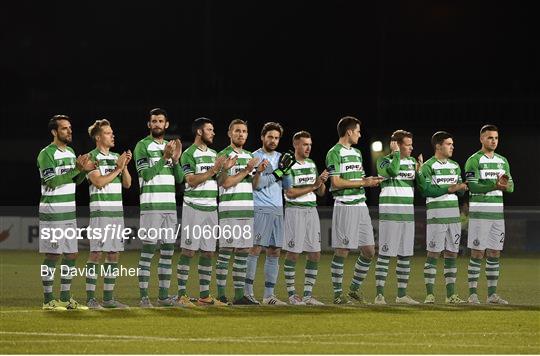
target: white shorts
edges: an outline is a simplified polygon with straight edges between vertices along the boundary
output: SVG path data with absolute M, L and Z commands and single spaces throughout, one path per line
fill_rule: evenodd
M 379 223 L 379 239 L 378 243 L 379 249 L 379 255 L 391 257 L 402 256 L 413 256 L 415 232 L 415 225 L 414 221 L 391 221 L 381 220 Z
M 426 247 L 427 251 L 432 252 L 439 253 L 443 251 L 447 251 L 457 253 L 459 249 L 461 237 L 461 223 L 442 224 L 427 224 L 426 235 Z
M 200 250 L 210 252 L 215 252 L 217 239 L 219 239 L 219 227 L 218 214 L 217 210 L 213 211 L 208 211 L 198 210 L 188 205 L 184 204 L 182 210 L 181 247 L 190 250 L 196 251 Z
M 503 248 L 505 237 L 505 225 L 504 220 L 500 219 L 495 220 L 479 219 L 469 219 L 468 238 L 468 248 L 482 251 L 488 249 L 501 251 Z
M 368 209 L 365 204 L 357 205 L 346 205 L 335 201 L 332 222 L 332 248 L 353 249 L 364 246 L 374 246 L 374 240 L 373 229 Z
M 286 207 L 285 211 L 284 226 L 285 226 L 284 233 L 283 250 L 295 253 L 310 252 L 321 252 L 321 241 L 320 222 L 318 213 L 316 207 Z
M 91 236 L 88 236 L 90 244 L 90 252 L 119 252 L 124 251 L 124 239 L 122 238 L 122 234 L 124 226 L 124 221 L 123 217 L 90 217 L 89 228 L 93 230 L 99 229 L 101 235 L 100 239 L 91 238 Z M 96 236 L 96 231 L 92 232 Z M 110 228 L 107 230 L 107 226 Z
M 219 245 L 220 248 L 249 248 L 253 247 L 254 234 L 253 227 L 253 218 L 244 219 L 230 218 L 225 219 L 220 219 L 219 224 L 220 228 Z
M 71 220 L 69 221 L 40 221 L 39 224 L 40 237 L 39 242 L 39 252 L 47 254 L 69 254 L 78 252 L 77 227 L 76 220 Z M 54 236 L 61 237 L 55 241 L 51 238 Z M 49 237 L 48 239 L 44 237 Z
M 140 219 L 139 238 L 143 244 L 157 244 L 159 240 L 162 243 L 175 243 L 177 238 L 177 216 L 176 212 L 172 213 L 152 212 L 141 212 Z

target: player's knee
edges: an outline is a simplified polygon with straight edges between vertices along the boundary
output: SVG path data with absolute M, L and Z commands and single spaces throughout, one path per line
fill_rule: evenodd
M 74 260 L 78 257 L 78 253 L 76 252 L 74 253 L 69 253 L 64 255 L 65 258 L 69 260 Z
M 348 256 L 349 250 L 347 249 L 336 248 L 334 254 L 337 256 L 342 257 L 346 257 Z
M 475 249 L 471 250 L 471 256 L 472 258 L 481 259 L 484 257 L 484 251 L 480 250 L 473 250 Z
M 367 246 L 362 248 L 361 252 L 363 256 L 364 257 L 370 259 L 374 257 L 375 253 L 375 251 L 374 246 Z
M 500 251 L 496 250 L 487 249 L 486 252 L 487 257 L 496 258 L 500 257 Z
M 268 247 L 267 250 L 267 255 L 270 256 L 275 257 L 279 257 L 280 255 L 281 249 L 276 247 Z
M 456 252 L 446 251 L 444 253 L 444 257 L 447 258 L 457 258 L 457 254 L 458 255 Z
M 49 260 L 58 261 L 58 260 L 60 256 L 60 254 L 45 254 L 46 258 Z
M 101 257 L 101 252 L 97 251 L 94 251 L 90 252 L 88 260 L 90 262 L 95 263 L 99 262 L 99 261 Z
M 209 251 L 201 251 L 200 254 L 203 257 L 208 258 L 212 258 L 213 256 L 213 252 Z
M 118 262 L 119 257 L 119 253 L 117 252 L 108 252 L 107 257 L 107 262 L 115 263 Z
M 261 252 L 262 249 L 261 246 L 255 246 L 249 249 L 249 254 L 253 256 L 259 256 Z
M 287 252 L 286 257 L 286 259 L 292 261 L 296 262 L 298 259 L 298 254 L 290 252 Z
M 311 252 L 309 253 L 308 254 L 308 260 L 315 262 L 318 262 L 320 260 L 320 256 L 321 256 L 320 252 Z
M 182 249 L 182 253 L 181 254 L 183 255 L 191 258 L 192 257 L 195 255 L 195 251 L 186 249 Z

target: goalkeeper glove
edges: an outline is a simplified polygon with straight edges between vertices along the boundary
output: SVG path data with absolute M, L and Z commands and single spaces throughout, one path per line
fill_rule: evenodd
M 290 172 L 292 166 L 297 162 L 295 158 L 295 156 L 293 152 L 289 151 L 289 152 L 284 153 L 280 158 L 277 169 L 273 171 L 273 174 L 276 179 L 277 180 L 281 180 L 284 175 L 288 175 Z

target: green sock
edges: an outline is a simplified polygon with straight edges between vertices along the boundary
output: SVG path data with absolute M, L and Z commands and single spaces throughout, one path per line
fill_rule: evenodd
M 305 269 L 304 296 L 305 297 L 309 297 L 312 295 L 312 291 L 317 277 L 318 271 L 318 262 L 307 259 Z
M 233 280 L 235 296 L 235 300 L 241 299 L 244 295 L 245 280 L 246 276 L 247 264 L 248 252 L 236 252 L 235 255 L 233 265 Z
M 379 294 L 384 295 L 384 287 L 388 272 L 388 268 L 390 260 L 390 257 L 386 256 L 379 255 L 376 262 L 375 276 L 376 280 L 376 291 L 377 295 Z
M 226 295 L 226 286 L 229 264 L 229 262 L 231 257 L 232 251 L 228 249 L 220 249 L 219 252 L 216 265 L 216 274 L 217 294 L 218 298 L 225 297 Z
M 336 298 L 342 294 L 342 283 L 343 279 L 344 261 L 344 257 L 340 256 L 334 255 L 331 264 L 331 270 L 332 280 L 333 286 L 334 298 Z
M 177 266 L 177 270 L 178 292 L 179 297 L 187 295 L 186 291 L 187 285 L 187 281 L 189 276 L 190 266 L 191 257 L 181 254 Z
M 65 275 L 61 279 L 61 284 L 60 301 L 65 302 L 70 301 L 71 297 L 70 288 L 71 288 L 72 276 L 70 273 L 73 269 L 75 265 L 75 259 L 68 259 L 64 257 L 61 263 L 61 270 L 63 270 Z
M 95 298 L 95 292 L 97 281 L 97 279 L 99 264 L 92 262 L 88 261 L 86 265 L 86 289 L 87 301 L 88 301 Z
M 496 293 L 499 275 L 499 257 L 487 257 L 486 260 L 486 269 L 485 267 L 487 281 L 488 291 L 488 297 Z
M 143 245 L 138 264 L 138 275 L 140 295 L 141 298 L 148 297 L 148 287 L 150 276 L 150 272 L 151 262 L 156 248 L 156 244 L 143 244 Z
M 410 257 L 406 256 L 398 256 L 397 261 L 396 269 L 397 283 L 398 288 L 397 293 L 398 297 L 402 297 L 406 296 L 407 287 L 410 273 Z
M 159 293 L 159 299 L 163 300 L 168 298 L 169 296 L 170 283 L 172 274 L 172 259 L 174 252 L 174 244 L 168 243 L 163 243 L 160 248 L 160 258 L 158 264 Z
M 424 267 L 424 279 L 426 287 L 426 292 L 429 296 L 429 294 L 434 294 L 434 285 L 436 276 L 437 262 L 437 258 L 429 257 L 427 257 Z
M 200 298 L 207 298 L 210 294 L 210 285 L 212 272 L 211 259 L 200 255 L 199 258 L 198 270 L 199 276 L 199 280 Z
M 481 268 L 481 259 L 474 258 L 470 258 L 468 268 L 468 275 L 469 293 L 470 295 L 475 294 L 477 294 L 477 286 Z
M 456 262 L 456 258 L 444 258 L 444 272 L 446 288 L 446 293 L 448 298 L 455 294 L 455 284 L 457 271 Z
M 45 258 L 42 264 L 42 277 L 41 275 L 43 289 L 44 293 L 44 304 L 48 303 L 54 299 L 53 291 L 54 273 L 56 261 Z M 46 271 L 44 270 L 46 266 Z
M 359 256 L 355 264 L 355 268 L 353 276 L 350 287 L 351 291 L 358 291 L 360 288 L 369 270 L 371 263 L 371 259 L 364 258 L 363 256 Z
M 296 262 L 292 260 L 286 259 L 284 263 L 284 273 L 287 291 L 289 297 L 294 295 L 295 293 L 295 276 Z
M 118 262 L 105 262 L 104 267 L 105 271 L 104 280 L 103 301 L 109 301 L 113 300 L 113 294 L 115 283 L 116 278 L 114 274 L 118 267 Z

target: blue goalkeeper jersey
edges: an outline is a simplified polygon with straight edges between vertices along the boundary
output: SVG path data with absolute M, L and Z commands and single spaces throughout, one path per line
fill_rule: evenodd
M 269 164 L 264 172 L 260 176 L 258 187 L 254 189 L 253 194 L 255 211 L 274 213 L 281 215 L 283 214 L 283 199 L 282 190 L 283 188 L 288 189 L 291 185 L 285 181 L 282 184 L 282 180 L 276 181 L 272 173 L 277 168 L 281 154 L 276 151 L 268 153 L 261 148 L 253 152 L 253 156 L 260 159 L 259 163 L 265 159 L 269 161 Z

